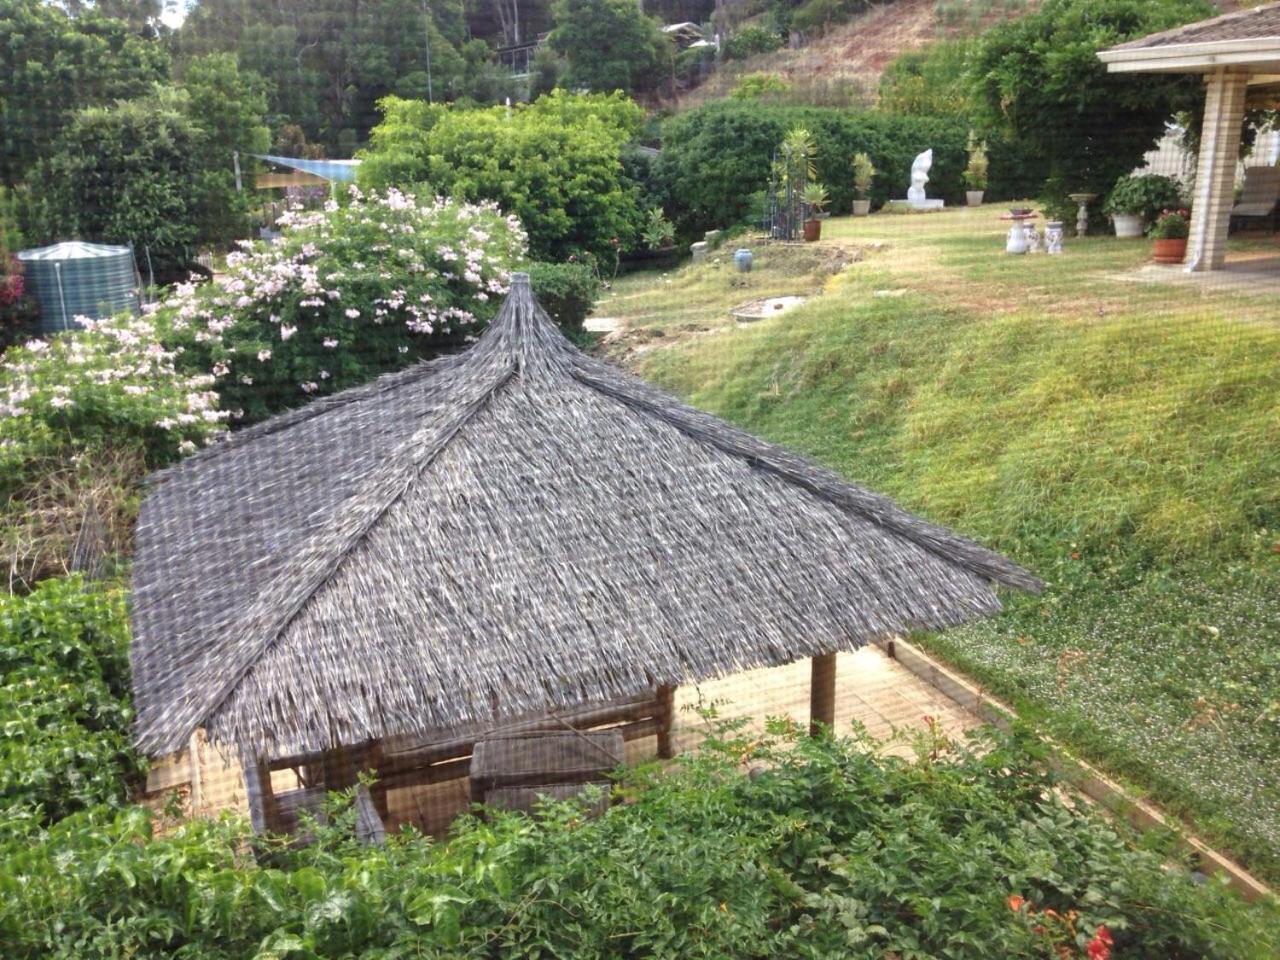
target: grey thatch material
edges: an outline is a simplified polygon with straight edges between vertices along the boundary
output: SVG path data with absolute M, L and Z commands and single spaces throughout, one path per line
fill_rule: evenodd
M 998 610 L 997 584 L 1037 590 L 1039 581 L 1005 558 L 910 514 L 822 468 L 681 403 L 569 345 L 535 302 L 522 275 L 495 320 L 470 350 L 378 379 L 237 434 L 159 475 L 141 509 L 134 567 L 134 677 L 140 746 L 153 755 L 179 749 L 196 726 L 250 756 L 288 755 L 560 709 L 857 646 L 909 630 L 951 626 Z

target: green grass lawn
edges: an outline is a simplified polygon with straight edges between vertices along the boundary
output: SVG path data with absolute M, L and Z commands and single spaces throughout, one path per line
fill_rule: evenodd
M 622 279 L 596 313 L 621 319 L 625 335 L 606 347 L 649 379 L 756 433 L 797 449 L 923 514 L 1002 550 L 1046 579 L 1042 597 L 1010 597 L 1005 615 L 921 641 L 1013 702 L 1025 715 L 1148 793 L 1272 882 L 1280 879 L 1280 314 L 1275 297 L 1129 282 L 1121 277 L 1147 260 L 1148 244 L 1105 237 L 1069 240 L 1063 258 L 1005 256 L 997 207 L 932 214 L 830 220 L 821 244 L 801 248 L 755 243 L 757 270 L 745 278 L 731 269 L 732 244 L 706 265 Z M 727 317 L 728 305 L 780 292 L 818 294 L 794 312 L 742 328 Z M 855 248 L 862 259 L 841 269 Z

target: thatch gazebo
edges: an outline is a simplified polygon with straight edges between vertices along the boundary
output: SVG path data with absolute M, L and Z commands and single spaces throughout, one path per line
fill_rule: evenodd
M 681 684 L 814 657 L 813 721 L 832 722 L 835 653 L 911 631 L 950 627 L 1000 610 L 999 585 L 1035 591 L 1041 584 L 1016 564 L 829 472 L 695 409 L 572 347 L 537 304 L 525 275 L 516 274 L 500 314 L 471 348 L 315 402 L 238 433 L 156 476 L 140 512 L 134 569 L 132 658 L 139 746 L 153 756 L 180 750 L 198 728 L 244 759 L 256 822 L 263 827 L 284 823 L 270 773 L 285 766 L 305 771 L 312 790 L 350 785 L 358 767 L 375 767 L 385 787 L 463 776 L 476 737 L 502 724 L 620 725 L 627 736 L 654 735 L 669 753 L 672 689 Z

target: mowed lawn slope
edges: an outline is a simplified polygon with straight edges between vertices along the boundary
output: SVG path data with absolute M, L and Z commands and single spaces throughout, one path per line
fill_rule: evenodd
M 1148 244 L 1105 237 L 1071 241 L 1063 258 L 1005 256 L 998 208 L 826 222 L 823 242 L 810 250 L 756 245 L 757 271 L 745 279 L 732 271 L 730 246 L 714 264 L 622 280 L 597 312 L 623 321 L 626 358 L 642 375 L 750 430 L 799 450 L 935 521 L 944 522 L 1014 557 L 1042 576 L 1049 586 L 1040 598 L 1010 597 L 1005 615 L 983 624 L 924 639 L 926 645 L 1013 701 L 1042 727 L 1142 788 L 1272 881 L 1280 880 L 1280 314 L 1274 298 L 1125 281 L 1148 256 Z M 723 307 L 763 294 L 817 292 L 823 293 L 794 312 L 744 328 L 727 319 Z M 861 246 L 864 259 L 831 275 L 837 247 Z

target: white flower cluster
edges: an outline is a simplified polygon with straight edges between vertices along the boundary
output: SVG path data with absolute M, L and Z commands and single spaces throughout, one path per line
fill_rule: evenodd
M 179 429 L 184 436 L 208 439 L 220 432 L 229 412 L 218 409 L 218 396 L 212 389 L 214 375 L 190 376 L 175 369 L 176 353 L 163 345 L 153 317 L 121 315 L 103 321 L 77 316 L 78 329 L 9 349 L 0 365 L 0 420 L 10 422 L 29 417 L 39 418 L 45 410 L 98 407 L 107 412 L 118 412 L 124 397 L 138 418 L 148 417 L 153 425 L 165 430 Z
M 314 334 L 314 341 L 335 352 L 365 348 L 358 334 L 366 322 L 391 333 L 397 323 L 414 335 L 467 333 L 477 322 L 476 307 L 507 291 L 509 267 L 523 259 L 528 239 L 517 218 L 503 215 L 493 203 L 469 204 L 438 197 L 426 202 L 396 189 L 369 195 L 352 186 L 345 203 L 328 202 L 322 210 L 289 209 L 277 222 L 284 234 L 277 243 L 249 245 L 227 257 L 227 275 L 209 286 L 179 285 L 159 309 L 175 332 L 211 350 L 211 373 L 219 382 L 246 384 L 259 377 L 278 349 L 300 333 Z M 297 379 L 297 387 L 307 394 L 318 389 L 315 378 L 328 379 L 327 372 L 311 371 Z

